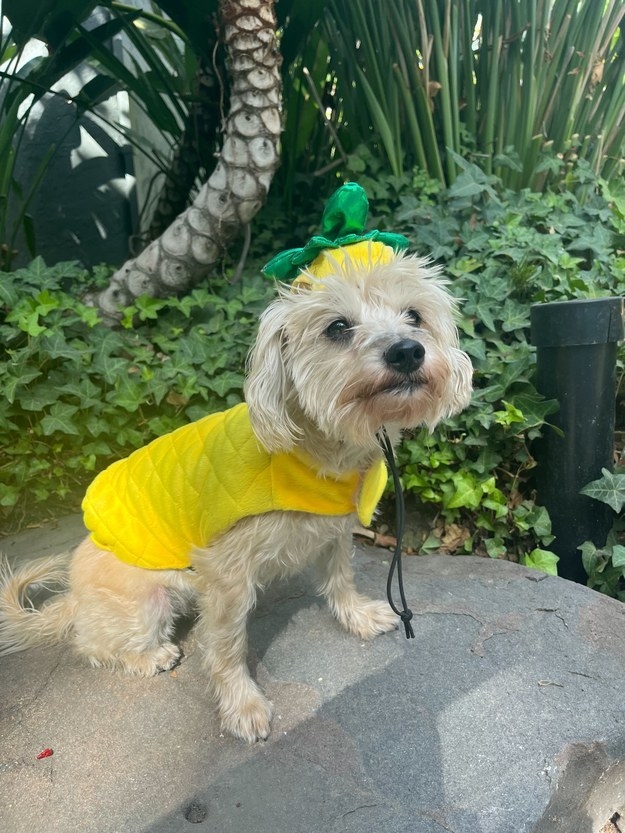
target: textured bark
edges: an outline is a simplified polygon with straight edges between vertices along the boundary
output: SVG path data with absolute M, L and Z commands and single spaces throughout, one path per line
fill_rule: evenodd
M 275 0 L 220 0 L 219 9 L 230 87 L 230 105 L 225 124 L 225 138 L 215 169 L 190 206 L 155 240 L 139 255 L 122 266 L 113 276 L 109 286 L 92 299 L 105 319 L 114 322 L 120 317 L 120 309 L 142 294 L 163 297 L 186 292 L 211 271 L 224 250 L 264 203 L 270 184 L 279 162 L 279 140 L 281 129 L 281 61 L 276 38 Z

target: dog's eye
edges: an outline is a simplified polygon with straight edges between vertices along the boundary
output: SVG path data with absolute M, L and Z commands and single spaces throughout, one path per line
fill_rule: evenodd
M 408 318 L 411 325 L 416 326 L 420 326 L 422 322 L 422 318 L 419 312 L 411 308 L 405 312 L 406 317 Z
M 334 321 L 324 330 L 325 334 L 331 341 L 346 341 L 350 339 L 352 334 L 352 328 L 350 322 L 343 318 Z

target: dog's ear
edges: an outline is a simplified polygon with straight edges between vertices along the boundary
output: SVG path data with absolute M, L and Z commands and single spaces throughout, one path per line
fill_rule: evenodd
M 454 347 L 454 369 L 450 383 L 450 391 L 448 416 L 450 416 L 460 412 L 469 405 L 471 399 L 473 367 L 469 356 L 464 352 Z
M 292 391 L 292 382 L 285 362 L 284 351 L 285 336 L 284 331 L 284 301 L 278 300 L 269 306 L 261 317 L 257 338 L 248 358 L 248 371 L 245 387 L 245 397 L 253 430 L 262 445 L 268 450 L 274 452 L 286 451 L 293 447 L 300 435 L 298 428 L 289 415 L 288 406 Z

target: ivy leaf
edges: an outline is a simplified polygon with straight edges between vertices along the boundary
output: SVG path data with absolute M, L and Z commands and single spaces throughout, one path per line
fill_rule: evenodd
M 112 401 L 118 406 L 131 413 L 135 412 L 145 400 L 145 394 L 143 385 L 138 384 L 138 378 L 129 376 L 127 371 L 117 377 L 115 388 L 115 392 Z
M 465 507 L 471 509 L 476 509 L 480 504 L 483 494 L 482 484 L 478 482 L 470 473 L 461 471 L 452 473 L 451 479 L 454 487 L 450 499 L 445 501 L 445 507 L 449 509 Z
M 485 548 L 489 557 L 495 559 L 501 559 L 505 558 L 506 552 L 506 548 L 500 539 L 495 539 L 489 538 L 484 541 Z
M 2 393 L 8 402 L 12 404 L 15 401 L 18 390 L 26 388 L 28 384 L 42 375 L 40 369 L 24 367 L 19 369 L 19 376 L 17 369 L 12 369 L 8 372 L 5 372 L 2 388 Z
M 43 279 L 48 271 L 48 267 L 46 266 L 45 262 L 41 256 L 36 256 L 28 265 L 28 276 L 33 283 L 39 283 L 43 282 Z
M 95 408 L 101 403 L 101 390 L 86 377 L 79 379 L 71 380 L 62 384 L 60 382 L 56 390 L 65 397 L 73 396 L 80 404 L 81 409 L 85 410 Z
M 11 507 L 16 504 L 20 495 L 19 487 L 7 487 L 3 485 L 0 485 L 0 506 Z
M 46 288 L 36 296 L 36 312 L 40 315 L 44 316 L 49 312 L 60 307 L 60 299 L 52 295 Z
M 206 383 L 206 387 L 223 397 L 228 392 L 232 390 L 237 390 L 242 387 L 243 379 L 243 375 L 227 371 L 214 378 Z
M 3 273 L 3 278 L 0 282 L 0 300 L 4 306 L 10 309 L 16 305 L 19 299 L 19 295 L 14 284 L 4 277 L 6 276 Z
M 559 410 L 560 406 L 558 401 L 554 399 L 545 399 L 538 394 L 526 393 L 514 395 L 513 404 L 522 412 L 524 419 L 524 428 L 539 426 L 543 424 L 547 416 Z
M 45 436 L 50 436 L 56 432 L 64 434 L 76 435 L 80 434 L 80 430 L 71 419 L 74 414 L 78 411 L 78 407 L 65 403 L 55 403 L 50 409 L 50 413 L 43 417 L 41 424 L 42 431 Z
M 495 310 L 492 308 L 491 304 L 484 302 L 478 302 L 476 306 L 476 312 L 479 319 L 487 328 L 493 332 L 497 332 L 497 328 L 495 324 L 494 315 Z
M 507 300 L 504 305 L 501 316 L 502 322 L 502 330 L 505 332 L 513 332 L 527 327 L 529 322 L 529 309 L 527 305 L 523 305 L 513 300 Z
M 524 414 L 516 407 L 505 400 L 501 400 L 505 410 L 495 411 L 494 413 L 495 421 L 500 425 L 508 427 L 516 423 L 524 423 Z
M 47 328 L 39 324 L 39 313 L 36 308 L 32 308 L 33 300 L 30 309 L 23 310 L 18 307 L 15 311 L 7 316 L 7 321 L 11 322 L 16 321 L 20 330 L 27 333 L 31 337 L 36 338 L 47 331 Z
M 585 571 L 589 577 L 593 574 L 597 565 L 599 557 L 599 553 L 594 543 L 590 541 L 586 541 L 578 548 L 581 552 L 582 562 Z
M 557 564 L 560 558 L 550 551 L 537 548 L 522 557 L 522 561 L 523 565 L 530 568 L 539 570 L 550 575 L 557 576 Z
M 530 509 L 525 512 L 526 531 L 532 529 L 538 538 L 543 539 L 541 543 L 550 543 L 553 539 L 551 521 L 547 510 L 544 506 L 532 505 Z M 523 507 L 521 506 L 514 511 L 515 522 Z
M 625 568 L 625 546 L 616 544 L 612 548 L 612 563 L 614 567 L 621 568 Z
M 51 359 L 67 359 L 77 361 L 84 355 L 85 350 L 80 350 L 68 341 L 64 333 L 57 331 L 53 332 L 49 330 L 43 337 L 43 346 Z
M 492 190 L 488 185 L 473 178 L 468 171 L 459 175 L 454 183 L 448 190 L 448 196 L 451 198 L 466 198 L 476 196 L 486 192 L 496 196 Z
M 602 467 L 602 477 L 589 483 L 581 490 L 581 494 L 585 495 L 608 504 L 615 512 L 620 512 L 625 502 L 625 474 L 615 474 Z
M 503 153 L 496 154 L 493 161 L 495 166 L 500 167 L 505 167 L 518 172 L 523 172 L 523 167 L 519 155 L 512 147 L 506 147 Z
M 34 386 L 33 390 L 25 390 L 19 397 L 19 406 L 26 411 L 40 411 L 57 402 L 58 398 L 58 391 L 54 386 L 43 383 Z

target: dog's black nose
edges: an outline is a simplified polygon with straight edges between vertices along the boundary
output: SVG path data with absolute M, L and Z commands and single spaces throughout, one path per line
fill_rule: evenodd
M 416 340 L 408 339 L 403 339 L 390 346 L 384 355 L 384 359 L 387 365 L 396 371 L 404 374 L 408 374 L 415 371 L 422 365 L 425 354 L 425 350 L 422 344 Z

